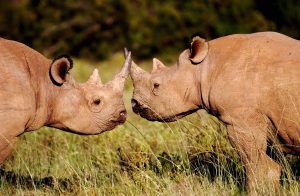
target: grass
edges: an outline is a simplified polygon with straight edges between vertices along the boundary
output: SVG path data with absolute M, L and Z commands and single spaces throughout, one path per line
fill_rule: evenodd
M 132 113 L 130 106 L 130 100 L 132 93 L 132 86 L 130 80 L 126 84 L 124 100 L 129 114 L 127 122 L 114 130 L 95 136 L 80 136 L 49 128 L 43 128 L 37 131 L 23 134 L 17 144 L 13 153 L 1 168 L 1 195 L 134 195 L 246 195 L 245 188 L 245 177 L 243 166 L 234 150 L 229 143 L 226 137 L 226 129 L 219 121 L 204 111 L 200 111 L 177 122 L 167 124 L 147 121 Z M 116 54 L 106 61 L 101 63 L 91 63 L 81 60 L 75 60 L 74 76 L 78 81 L 85 81 L 91 73 L 94 67 L 99 67 L 102 80 L 107 82 L 116 73 L 123 63 L 123 58 L 121 54 Z M 289 156 L 280 159 L 286 169 L 282 177 L 282 195 L 300 195 L 299 172 L 300 158 Z M 150 62 L 144 62 L 145 68 L 149 69 Z

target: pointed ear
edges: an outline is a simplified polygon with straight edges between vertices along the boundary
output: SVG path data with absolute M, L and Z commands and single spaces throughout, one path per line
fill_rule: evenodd
M 165 68 L 165 65 L 159 60 L 155 58 L 153 58 L 153 68 L 151 73 L 154 73 Z
M 60 86 L 69 79 L 69 70 L 72 69 L 73 65 L 73 62 L 71 58 L 65 55 L 58 58 L 54 59 L 50 67 L 50 72 L 49 70 L 50 77 L 53 83 L 56 85 Z
M 205 58 L 208 52 L 208 43 L 203 39 L 198 36 L 194 36 L 196 37 L 193 37 L 190 47 L 190 56 L 189 58 L 193 64 L 197 64 L 203 61 Z

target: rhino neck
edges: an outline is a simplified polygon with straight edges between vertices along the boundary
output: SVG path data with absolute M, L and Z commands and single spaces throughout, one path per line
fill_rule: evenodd
M 38 129 L 47 124 L 52 113 L 52 106 L 54 98 L 58 91 L 53 84 L 49 76 L 49 71 L 51 63 L 51 60 L 47 59 L 41 55 L 41 56 L 33 58 L 27 55 L 26 56 L 26 61 L 27 61 L 31 84 L 34 94 L 34 103 L 32 104 L 34 107 L 33 109 L 34 111 L 25 127 L 25 131 L 30 131 Z
M 44 99 L 46 107 L 44 111 L 40 111 L 43 113 L 44 118 L 43 125 L 41 126 L 45 126 L 52 127 L 60 129 L 64 129 L 64 128 L 61 124 L 57 118 L 57 117 L 60 112 L 60 111 L 57 107 L 58 103 L 60 100 L 62 95 L 62 91 L 61 87 L 55 86 L 52 82 L 49 86 L 50 91 L 47 92 L 47 98 L 45 101 Z
M 212 51 L 211 47 L 210 50 L 207 56 L 203 62 L 198 66 L 197 82 L 200 96 L 200 108 L 205 110 L 210 113 L 216 113 L 215 108 L 214 101 L 212 98 L 211 90 L 212 90 L 215 77 L 216 64 L 214 60 L 213 59 Z

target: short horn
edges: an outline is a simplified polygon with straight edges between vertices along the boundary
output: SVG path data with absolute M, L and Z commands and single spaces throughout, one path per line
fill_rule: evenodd
M 160 70 L 162 70 L 166 68 L 164 64 L 159 60 L 157 58 L 153 58 L 153 66 L 152 73 L 154 73 Z
M 87 83 L 94 84 L 102 84 L 101 79 L 99 75 L 99 73 L 98 69 L 94 69 L 93 73 L 92 74 L 89 78 L 87 82 Z
M 130 76 L 133 81 L 139 80 L 142 76 L 144 76 L 151 75 L 149 73 L 145 71 L 137 65 L 136 64 L 134 61 L 132 61 L 130 69 Z

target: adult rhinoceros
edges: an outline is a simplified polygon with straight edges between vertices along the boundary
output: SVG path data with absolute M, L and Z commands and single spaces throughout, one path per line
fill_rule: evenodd
M 43 126 L 53 127 L 78 134 L 98 134 L 112 129 L 116 126 L 125 122 L 126 118 L 126 113 L 122 98 L 124 83 L 129 71 L 130 62 L 130 53 L 128 54 L 123 69 L 115 76 L 113 80 L 105 84 L 102 84 L 96 68 L 86 83 L 76 83 L 69 72 L 73 65 L 72 61 L 69 57 L 65 56 L 52 60 L 47 59 L 42 55 L 34 50 L 20 43 L 4 39 L 0 39 L 0 163 L 2 163 L 11 152 L 13 144 L 18 136 L 27 131 L 36 130 Z
M 300 154 L 300 42 L 284 35 L 273 32 L 260 32 L 262 33 L 230 35 L 206 42 L 197 35 L 193 38 L 189 49 L 183 51 L 178 58 L 177 64 L 171 67 L 166 67 L 157 59 L 153 59 L 153 69 L 151 74 L 146 72 L 133 63 L 131 67 L 130 74 L 133 80 L 134 88 L 132 103 L 133 110 L 145 118 L 152 121 L 173 121 L 202 108 L 217 117 L 227 125 L 229 139 L 239 154 L 246 169 L 248 189 L 253 190 L 266 181 L 278 187 L 280 173 L 281 169 L 279 165 L 266 154 L 267 143 L 279 143 L 282 152 Z

